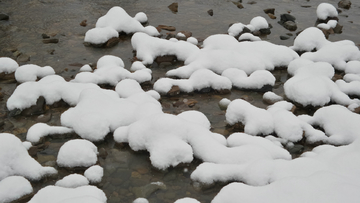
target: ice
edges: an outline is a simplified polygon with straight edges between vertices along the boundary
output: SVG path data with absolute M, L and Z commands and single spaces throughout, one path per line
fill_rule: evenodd
M 140 83 L 150 81 L 152 77 L 148 71 L 141 69 L 139 69 L 132 73 L 124 68 L 124 64 L 121 58 L 115 56 L 105 55 L 98 60 L 97 65 L 97 69 L 94 70 L 94 72 L 84 72 L 78 73 L 75 77 L 71 82 L 84 83 L 105 84 L 109 84 L 115 87 L 121 80 L 129 78 L 137 80 Z
M 89 167 L 86 171 L 85 169 L 84 176 L 93 184 L 100 183 L 104 174 L 104 170 L 101 166 L 97 165 L 96 165 Z
M 332 5 L 328 3 L 322 3 L 318 5 L 316 12 L 318 19 L 323 20 L 325 20 L 330 17 L 337 17 L 338 15 L 337 9 Z
M 115 37 L 119 37 L 119 33 L 114 28 L 110 27 L 101 27 L 96 28 L 93 28 L 89 30 L 85 33 L 85 36 L 84 41 L 87 42 L 94 44 L 101 44 L 105 43 L 110 39 Z
M 150 35 L 154 36 L 158 36 L 159 32 L 154 27 L 150 26 L 145 27 L 138 21 L 144 22 L 146 15 L 139 13 L 134 18 L 128 15 L 128 13 L 122 8 L 118 6 L 114 6 L 103 16 L 98 19 L 96 23 L 96 28 L 99 28 L 110 27 L 114 29 L 118 32 L 124 32 L 128 34 L 139 32 L 144 32 Z
M 18 67 L 19 67 L 18 63 L 14 60 L 8 57 L 0 57 L 0 73 L 4 73 L 7 74 L 15 72 Z
M 16 78 L 17 82 L 22 83 L 30 81 L 36 81 L 38 77 L 39 78 L 42 78 L 49 75 L 54 75 L 55 73 L 54 69 L 53 68 L 49 66 L 41 67 L 37 65 L 31 64 L 26 64 L 28 65 L 23 65 L 17 68 L 15 74 L 15 80 Z
M 29 129 L 27 133 L 26 139 L 31 142 L 34 143 L 38 143 L 42 137 L 44 137 L 53 134 L 63 134 L 72 133 L 73 131 L 72 129 L 60 126 L 49 126 L 48 124 L 42 123 L 37 123 L 32 126 Z
M 71 174 L 67 176 L 66 176 L 62 179 L 57 181 L 55 184 L 55 186 L 57 186 L 67 188 L 76 188 L 82 186 L 89 185 L 89 180 L 85 177 L 79 174 Z
M 10 176 L 2 180 L 0 180 L 0 203 L 11 202 L 20 198 L 25 195 L 29 194 L 33 192 L 33 189 L 30 182 L 28 180 L 21 176 Z
M 94 186 L 83 186 L 75 188 L 66 188 L 54 186 L 48 186 L 38 191 L 28 203 L 46 203 L 50 202 L 57 203 L 64 203 L 62 202 L 71 203 L 81 202 L 94 203 L 106 203 L 107 199 L 105 193 L 101 190 Z
M 33 180 L 39 180 L 45 176 L 56 174 L 57 172 L 54 168 L 50 167 L 43 167 L 34 159 L 29 155 L 27 150 L 22 143 L 19 138 L 12 134 L 5 133 L 1 133 L 0 136 L 0 181 L 7 177 L 15 175 L 22 176 L 28 179 Z
M 94 165 L 97 161 L 97 157 L 98 151 L 96 146 L 91 142 L 87 140 L 77 139 L 72 140 L 68 141 L 62 145 L 58 153 L 57 160 L 57 164 L 61 167 L 88 167 Z

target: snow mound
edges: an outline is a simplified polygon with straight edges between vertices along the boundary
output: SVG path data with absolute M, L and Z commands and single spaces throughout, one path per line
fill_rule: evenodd
M 309 27 L 304 30 L 296 37 L 294 41 L 294 45 L 291 48 L 298 51 L 305 51 L 309 52 L 315 49 L 318 50 L 322 47 L 330 43 L 326 38 L 323 32 L 319 29 L 315 27 Z
M 71 174 L 58 181 L 55 183 L 55 187 L 56 186 L 67 188 L 76 188 L 82 186 L 89 185 L 89 180 L 85 177 L 79 174 Z
M 35 105 L 39 97 L 43 96 L 45 99 L 47 104 L 50 105 L 61 100 L 62 100 L 71 105 L 77 104 L 79 97 L 81 91 L 89 88 L 94 88 L 100 90 L 101 88 L 94 84 L 86 84 L 66 82 L 61 76 L 55 75 L 50 75 L 52 76 L 47 76 L 36 82 L 28 82 L 20 84 L 15 90 L 7 102 L 7 108 L 10 110 L 18 109 L 23 110 L 33 105 Z M 102 90 L 105 92 L 110 92 L 106 91 Z
M 228 33 L 229 35 L 234 37 L 239 35 L 239 34 L 243 32 L 244 28 L 246 28 L 250 30 L 252 32 L 257 31 L 261 29 L 264 29 L 269 28 L 269 25 L 267 21 L 264 17 L 258 16 L 252 19 L 248 25 L 245 25 L 241 23 L 235 23 L 230 26 L 228 30 Z
M 321 23 L 316 26 L 321 29 L 328 30 L 332 28 L 335 28 L 337 25 L 337 21 L 335 20 L 330 20 L 326 23 Z
M 322 106 L 332 101 L 344 105 L 349 105 L 357 101 L 349 98 L 346 94 L 341 91 L 338 87 L 331 79 L 334 74 L 334 70 L 332 66 L 328 63 L 324 62 L 316 62 L 303 66 L 299 68 L 294 71 L 294 76 L 285 82 L 284 86 L 284 90 L 286 95 L 289 99 L 298 103 L 304 106 L 310 105 L 315 106 Z
M 270 101 L 272 103 L 273 103 L 284 100 L 284 98 L 274 93 L 274 92 L 269 91 L 265 93 L 264 92 L 263 99 L 263 100 Z
M 276 78 L 268 71 L 264 70 L 260 70 L 254 71 L 251 75 L 247 76 L 247 74 L 242 70 L 234 68 L 229 68 L 222 72 L 222 76 L 223 76 L 229 79 L 232 83 L 232 85 L 240 89 L 260 89 L 265 86 L 268 85 L 272 86 L 275 84 Z
M 65 203 L 63 202 L 70 203 L 82 202 L 93 203 L 106 203 L 107 199 L 105 193 L 101 190 L 94 186 L 85 186 L 74 188 L 66 188 L 54 186 L 48 186 L 38 191 L 34 196 L 28 203 L 45 203 L 49 202 L 60 203 Z
M 114 28 L 110 27 L 100 27 L 96 28 L 93 28 L 89 30 L 85 33 L 85 36 L 84 41 L 87 42 L 94 44 L 101 44 L 106 42 L 110 39 L 115 37 L 119 37 L 119 33 Z
M 126 98 L 120 98 L 116 92 L 111 91 L 112 94 L 107 94 L 103 90 L 97 89 L 87 89 L 82 91 L 80 95 L 78 104 L 74 107 L 67 110 L 61 116 L 61 125 L 71 128 L 81 137 L 92 141 L 96 141 L 103 140 L 108 133 L 114 131 L 117 127 L 129 125 L 137 120 L 163 111 L 161 105 L 154 97 L 160 96 L 156 92 L 152 91 L 140 93 L 134 94 Z M 126 91 L 126 85 L 121 88 L 116 88 L 117 92 L 122 91 Z M 121 85 L 123 81 L 118 84 Z
M 241 35 L 238 39 L 240 41 L 261 41 L 261 38 L 258 37 L 253 35 L 254 34 L 249 33 L 245 33 Z
M 17 82 L 22 83 L 30 81 L 36 81 L 38 77 L 39 78 L 42 78 L 49 75 L 54 75 L 55 73 L 54 69 L 53 68 L 49 66 L 41 67 L 37 65 L 31 64 L 26 64 L 28 65 L 23 65 L 17 68 L 15 74 L 15 80 L 16 78 Z
M 337 79 L 336 84 L 342 92 L 343 92 L 348 95 L 356 96 L 360 96 L 360 80 L 358 80 L 352 81 L 348 83 L 343 80 L 338 80 Z
M 360 61 L 348 61 L 345 68 L 345 73 L 344 78 L 343 76 L 344 81 L 349 82 L 356 81 L 360 81 Z
M 18 67 L 19 67 L 18 63 L 14 60 L 8 57 L 0 57 L 0 73 L 4 73 L 7 74 L 15 72 Z
M 25 195 L 29 194 L 33 192 L 33 189 L 30 182 L 26 179 L 24 177 L 18 176 L 10 176 L 0 181 L 0 202 L 3 203 L 7 202 L 11 202 L 20 198 Z
M 0 136 L 0 180 L 10 176 L 16 175 L 23 176 L 28 179 L 33 180 L 38 180 L 45 176 L 55 174 L 58 172 L 54 168 L 50 167 L 43 167 L 34 159 L 29 155 L 27 150 L 22 143 L 19 138 L 12 134 L 5 133 L 1 133 Z
M 84 175 L 92 184 L 96 183 L 100 183 L 104 174 L 104 170 L 101 166 L 97 165 L 96 165 L 89 167 L 86 171 L 85 169 Z
M 337 17 L 338 15 L 337 9 L 332 5 L 328 3 L 322 3 L 318 5 L 316 12 L 318 19 L 323 20 L 325 20 L 330 17 Z
M 143 198 L 139 198 L 135 199 L 132 203 L 149 203 L 149 201 L 147 199 Z
M 61 167 L 88 167 L 94 165 L 97 161 L 97 157 L 98 151 L 96 146 L 91 142 L 87 140 L 77 139 L 73 140 L 68 141 L 62 145 L 58 153 L 57 160 L 57 164 Z
M 73 132 L 73 130 L 69 128 L 58 126 L 50 126 L 44 123 L 37 123 L 32 126 L 29 129 L 27 133 L 26 139 L 31 142 L 34 143 L 35 143 L 39 142 L 41 138 L 52 134 L 64 134 Z
M 85 64 L 87 65 L 83 65 L 79 70 L 81 72 L 92 72 L 93 71 L 91 67 L 89 66 L 91 65 Z
M 122 80 L 128 78 L 136 80 L 140 83 L 150 81 L 152 77 L 148 71 L 140 69 L 132 73 L 124 68 L 123 62 L 121 58 L 114 56 L 105 55 L 98 60 L 97 67 L 93 72 L 84 72 L 78 73 L 75 77 L 71 82 L 84 83 L 105 84 L 109 84 L 115 86 Z M 115 57 L 118 58 L 119 59 L 115 59 Z
M 143 12 L 138 12 L 134 17 L 134 19 L 138 20 L 140 23 L 146 23 L 148 20 L 147 15 Z
M 178 60 L 186 60 L 190 56 L 194 54 L 199 51 L 199 48 L 195 45 L 191 43 L 182 40 L 178 41 L 174 41 L 156 38 L 157 37 L 152 37 L 146 34 L 138 32 L 134 34 L 131 39 L 131 43 L 133 48 L 136 52 L 136 57 L 141 60 L 143 64 L 152 64 L 155 58 L 159 56 L 170 55 L 175 55 Z
M 201 203 L 199 201 L 193 198 L 185 197 L 186 198 L 182 198 L 175 201 L 174 203 Z
M 124 32 L 128 34 L 139 32 L 143 32 L 149 34 L 147 35 L 156 36 L 160 35 L 158 31 L 154 27 L 150 26 L 144 27 L 139 21 L 143 22 L 145 19 L 146 15 L 139 13 L 134 18 L 128 15 L 128 13 L 122 8 L 118 6 L 114 6 L 103 16 L 98 19 L 96 23 L 96 28 L 101 28 L 110 27 L 114 29 L 118 32 Z

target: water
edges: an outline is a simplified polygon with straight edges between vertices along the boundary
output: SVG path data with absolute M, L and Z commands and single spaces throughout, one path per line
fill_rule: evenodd
M 292 45 L 297 32 L 316 24 L 316 6 L 323 1 L 315 0 L 283 0 L 259 1 L 255 4 L 247 4 L 248 1 L 243 1 L 244 9 L 238 9 L 231 1 L 221 0 L 199 0 L 179 1 L 179 11 L 175 15 L 166 7 L 174 1 L 164 0 L 105 0 L 101 1 L 91 0 L 0 0 L 0 11 L 10 16 L 10 21 L 0 21 L 0 55 L 15 58 L 12 51 L 16 50 L 30 56 L 30 62 L 19 62 L 20 65 L 27 63 L 36 64 L 42 66 L 48 65 L 54 68 L 56 73 L 68 80 L 75 76 L 82 64 L 95 63 L 101 56 L 109 54 L 121 57 L 125 63 L 125 68 L 130 68 L 133 56 L 130 37 L 123 37 L 119 44 L 112 48 L 105 48 L 101 49 L 83 46 L 84 33 L 95 26 L 96 20 L 114 6 L 121 6 L 132 16 L 141 11 L 148 15 L 150 25 L 156 26 L 161 24 L 175 26 L 178 31 L 184 30 L 193 32 L 193 36 L 201 40 L 212 34 L 226 33 L 229 25 L 236 22 L 249 23 L 252 18 L 259 15 L 265 17 L 272 26 L 271 34 L 262 38 L 273 43 L 288 46 Z M 202 202 L 210 202 L 224 184 L 220 184 L 207 188 L 199 188 L 196 183 L 192 183 L 189 177 L 191 173 L 201 161 L 195 160 L 190 164 L 185 164 L 163 171 L 156 170 L 151 166 L 148 152 L 134 152 L 126 145 L 115 144 L 110 134 L 104 142 L 96 143 L 99 149 L 104 148 L 108 154 L 107 159 L 99 158 L 99 164 L 105 168 L 105 175 L 102 182 L 99 186 L 106 194 L 109 202 L 130 202 L 135 199 L 138 188 L 157 181 L 163 182 L 166 186 L 166 190 L 159 190 L 148 196 L 149 202 L 171 202 L 184 197 L 193 197 Z M 187 110 L 198 110 L 204 113 L 212 123 L 212 131 L 228 136 L 234 131 L 225 124 L 225 111 L 219 110 L 218 103 L 222 98 L 236 99 L 244 98 L 254 105 L 265 109 L 267 105 L 262 102 L 262 92 L 243 91 L 234 89 L 230 94 L 220 95 L 212 92 L 203 94 L 198 93 L 184 94 L 174 97 L 162 97 L 161 102 L 165 113 L 177 114 Z M 4 123 L 0 128 L 0 132 L 8 132 L 16 135 L 24 141 L 27 129 L 40 120 L 39 116 L 21 117 L 8 117 L 6 106 L 6 102 L 18 84 L 11 80 L 2 79 L 0 83 L 0 118 Z M 351 10 L 344 10 L 339 16 L 339 23 L 344 26 L 342 34 L 332 35 L 328 38 L 332 41 L 348 39 L 358 44 L 359 23 L 360 15 L 360 2 L 353 1 Z M 56 159 L 57 153 L 62 144 L 72 138 L 46 138 L 48 148 L 38 152 L 37 160 L 43 164 L 49 164 Z M 57 178 L 47 178 L 33 184 L 35 192 L 47 185 L 53 184 L 59 179 L 73 172 L 82 174 L 85 169 L 77 169 L 69 170 L 58 168 L 59 174 Z M 277 23 L 281 14 L 290 12 L 296 18 L 298 29 L 294 32 L 287 31 Z M 52 107 L 47 108 L 46 116 L 52 116 L 46 121 L 50 125 L 60 125 L 59 116 L 69 107 L 65 106 Z M 277 70 L 272 72 L 278 80 L 273 90 L 276 94 L 284 96 L 282 84 L 289 78 L 285 70 Z M 166 71 L 180 64 L 162 66 L 158 64 L 152 64 L 153 78 L 152 83 L 164 75 Z M 41 35 L 44 33 L 53 36 L 60 41 L 56 44 L 43 44 Z M 272 20 L 262 11 L 267 8 L 274 8 L 277 19 Z M 188 107 L 183 101 L 194 99 L 198 102 L 192 107 Z M 280 40 L 280 36 L 288 33 L 292 35 L 289 40 Z M 87 20 L 87 26 L 83 27 L 79 25 L 82 20 Z M 215 15 L 209 16 L 207 11 L 212 8 Z M 338 1 L 330 0 L 326 2 L 336 5 Z M 143 86 L 148 89 L 152 86 Z M 164 35 L 168 32 L 162 31 Z M 298 111 L 302 113 L 307 111 Z

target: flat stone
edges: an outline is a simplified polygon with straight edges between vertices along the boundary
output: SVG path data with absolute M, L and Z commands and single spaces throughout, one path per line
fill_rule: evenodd
M 346 0 L 342 0 L 338 2 L 338 6 L 339 8 L 350 9 L 352 3 L 350 2 L 352 1 Z
M 262 10 L 267 14 L 273 14 L 274 16 L 275 12 L 275 8 L 269 8 Z
M 239 2 L 232 2 L 240 9 L 244 8 L 244 6 Z
M 172 96 L 174 96 L 180 94 L 180 90 L 179 86 L 175 86 L 177 85 L 173 86 L 172 87 L 167 94 L 167 95 Z
M 283 40 L 287 40 L 291 37 L 282 35 L 281 37 L 280 35 L 280 39 Z
M 58 43 L 59 41 L 59 39 L 53 38 L 49 38 L 47 39 L 43 39 L 43 43 L 45 44 L 54 43 Z
M 297 28 L 297 26 L 295 22 L 291 21 L 286 21 L 283 25 L 283 27 L 290 31 L 295 31 Z
M 114 37 L 110 39 L 106 42 L 105 46 L 106 48 L 110 48 L 115 46 L 119 43 L 120 39 L 118 37 Z
M 0 20 L 9 20 L 9 16 L 5 14 L 1 13 L 0 14 Z
M 87 25 L 87 20 L 83 20 L 80 24 L 80 26 L 86 27 Z
M 274 14 L 268 13 L 267 15 L 272 19 L 276 19 L 276 16 Z
M 175 3 L 170 4 L 168 7 L 173 13 L 177 13 L 178 11 L 178 3 L 174 2 Z
M 163 30 L 171 31 L 175 31 L 177 29 L 173 26 L 161 25 L 158 25 L 158 29 L 159 28 Z

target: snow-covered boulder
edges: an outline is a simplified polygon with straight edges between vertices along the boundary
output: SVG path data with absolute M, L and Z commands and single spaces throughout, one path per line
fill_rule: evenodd
M 77 139 L 73 140 L 68 141 L 62 145 L 59 151 L 57 158 L 57 164 L 62 167 L 88 167 L 94 165 L 97 161 L 97 157 L 98 151 L 96 146 L 91 142 L 87 140 Z
M 10 74 L 11 73 L 15 72 L 16 70 L 19 66 L 19 64 L 14 60 L 8 57 L 0 57 L 0 73 Z
M 90 182 L 91 183 L 97 183 L 101 182 L 102 178 L 104 174 L 104 170 L 101 166 L 97 165 L 96 165 L 89 167 L 86 171 L 85 169 L 84 175 Z
M 26 139 L 31 142 L 34 143 L 35 143 L 39 142 L 41 138 L 52 134 L 65 134 L 73 132 L 73 130 L 72 129 L 60 126 L 50 126 L 44 123 L 37 123 L 32 126 L 29 129 L 27 133 Z
M 39 78 L 42 78 L 49 75 L 54 75 L 55 73 L 54 69 L 53 68 L 49 66 L 41 67 L 37 65 L 31 64 L 26 64 L 28 65 L 23 65 L 16 69 L 15 76 L 15 80 L 16 78 L 17 82 L 22 83 L 30 81 L 35 81 Z
M 79 174 L 71 174 L 67 176 L 66 176 L 62 179 L 57 181 L 55 184 L 55 186 L 57 186 L 67 188 L 76 188 L 82 186 L 89 185 L 89 180 L 85 177 Z
M 93 28 L 87 31 L 85 35 L 84 41 L 93 44 L 102 44 L 106 42 L 110 39 L 115 37 L 119 37 L 119 33 L 114 28 L 110 27 L 101 27 L 97 28 Z
M 317 8 L 316 12 L 318 19 L 323 20 L 325 20 L 329 18 L 333 18 L 338 16 L 338 14 L 337 10 L 332 4 L 326 3 L 320 3 Z
M 1 180 L 9 176 L 17 175 L 22 176 L 28 179 L 33 180 L 38 180 L 45 176 L 54 174 L 58 171 L 51 167 L 45 167 L 41 166 L 38 162 L 29 155 L 27 150 L 22 143 L 19 138 L 12 134 L 5 133 L 1 133 L 0 136 L 0 180 Z
M 7 202 L 11 202 L 33 192 L 33 189 L 30 182 L 28 180 L 21 176 L 10 176 L 2 180 L 0 180 L 0 202 L 3 203 Z

